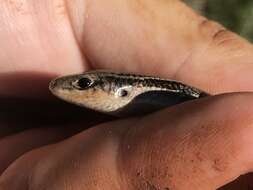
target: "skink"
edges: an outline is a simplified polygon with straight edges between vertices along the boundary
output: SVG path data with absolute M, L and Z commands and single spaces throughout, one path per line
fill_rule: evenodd
M 68 102 L 104 113 L 119 116 L 123 116 L 140 115 L 152 112 L 166 107 L 171 106 L 187 101 L 209 96 L 209 94 L 196 88 L 189 86 L 178 81 L 164 79 L 156 77 L 122 73 L 118 73 L 107 71 L 94 70 L 81 74 L 65 76 L 55 79 L 50 82 L 49 88 L 54 95 Z

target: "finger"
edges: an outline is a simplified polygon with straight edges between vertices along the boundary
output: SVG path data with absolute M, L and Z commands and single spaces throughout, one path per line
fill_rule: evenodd
M 0 147 L 1 151 L 0 158 L 0 176 L 8 166 L 18 158 L 24 154 L 34 149 L 50 144 L 55 143 L 64 139 L 74 134 L 75 133 L 77 133 L 78 129 L 76 128 L 63 129 L 61 128 L 44 128 L 42 129 L 34 129 L 25 131 L 12 135 L 10 135 L 6 137 L 0 139 Z
M 11 190 L 23 183 L 31 189 L 37 189 L 42 186 L 49 189 L 63 189 L 82 187 L 89 189 L 119 189 L 123 187 L 130 190 L 139 189 L 199 189 L 206 190 L 218 188 L 235 179 L 240 175 L 251 171 L 253 167 L 252 136 L 252 107 L 251 102 L 252 94 L 244 93 L 240 94 L 231 94 L 207 98 L 197 102 L 189 102 L 146 117 L 108 123 L 86 131 L 64 142 L 31 152 L 20 159 L 7 169 L 0 179 L 0 186 Z M 28 160 L 31 164 L 28 171 L 24 164 Z M 20 175 L 25 170 L 25 175 Z
M 124 126 L 118 130 L 107 126 L 102 127 L 93 128 L 60 143 L 35 150 L 30 152 L 22 157 L 11 165 L 0 178 L 0 188 L 13 190 L 18 189 L 29 188 L 34 190 L 40 187 L 43 187 L 51 189 L 64 189 L 84 187 L 86 189 L 93 189 L 97 188 L 108 189 L 112 189 L 114 188 L 109 188 L 112 184 L 118 186 L 115 181 L 118 177 L 117 176 L 115 161 L 117 149 L 117 144 L 120 132 Z M 26 174 L 20 175 L 17 179 L 16 177 L 18 173 L 26 170 Z M 28 167 L 23 164 L 29 161 L 30 165 Z M 10 183 L 15 177 L 16 179 L 14 183 Z M 40 171 L 38 176 L 36 170 Z M 45 184 L 46 177 L 48 181 Z M 111 179 L 111 181 L 107 181 L 106 179 Z M 42 160 L 43 164 L 39 164 Z M 78 177 L 81 175 L 82 179 Z
M 48 83 L 53 77 L 61 75 L 80 72 L 88 68 L 86 61 L 81 52 L 73 34 L 64 1 L 54 0 L 55 1 L 47 0 L 42 2 L 17 0 L 5 1 L 0 4 L 0 26 L 1 24 L 0 37 L 1 44 L 0 61 L 1 68 L 0 75 L 0 96 L 45 97 L 48 93 Z
M 51 74 L 62 74 L 68 72 L 77 72 L 84 67 L 82 57 L 72 32 L 64 2 L 60 1 L 53 1 L 47 0 L 42 2 L 28 1 L 15 1 L 6 1 L 1 4 L 0 9 L 0 19 L 1 29 L 0 33 L 1 47 L 0 62 L 2 66 L 1 69 L 1 74 L 16 74 L 22 77 L 22 73 L 29 75 L 41 75 L 46 77 Z
M 92 64 L 93 68 L 101 68 L 157 75 L 164 77 L 181 80 L 192 85 L 202 88 L 212 93 L 216 93 L 232 91 L 247 91 L 252 90 L 252 72 L 253 46 L 235 34 L 231 33 L 218 24 L 198 15 L 180 1 L 176 0 L 162 1 L 148 0 L 130 0 L 116 1 L 112 0 L 104 2 L 86 0 L 88 1 L 67 1 L 71 19 L 75 33 L 84 53 Z

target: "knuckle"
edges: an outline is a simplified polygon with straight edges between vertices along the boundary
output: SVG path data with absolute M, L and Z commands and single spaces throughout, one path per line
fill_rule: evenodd
M 218 23 L 217 22 L 206 19 L 202 19 L 200 22 L 199 26 L 199 30 L 200 34 L 205 40 L 209 42 L 211 46 L 217 46 L 229 47 L 231 48 L 236 46 L 240 44 L 241 42 L 240 38 L 234 33 L 230 31 Z

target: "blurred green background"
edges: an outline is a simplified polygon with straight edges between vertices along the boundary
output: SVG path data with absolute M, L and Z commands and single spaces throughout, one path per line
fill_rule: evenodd
M 219 22 L 229 29 L 237 33 L 246 38 L 250 41 L 253 42 L 253 0 L 183 0 L 184 2 L 188 4 L 203 15 L 213 20 L 215 20 Z

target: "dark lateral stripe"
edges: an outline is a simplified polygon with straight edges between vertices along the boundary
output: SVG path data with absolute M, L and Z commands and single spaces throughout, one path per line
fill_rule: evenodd
M 165 79 L 157 77 L 150 76 L 146 76 L 135 74 L 121 73 L 117 73 L 104 71 L 100 71 L 99 73 L 101 77 L 102 80 L 103 76 L 109 83 L 113 83 L 117 86 L 121 86 L 126 84 L 131 85 L 140 84 L 146 87 L 154 87 L 163 89 L 174 90 L 178 90 L 186 93 L 190 95 L 191 94 L 196 96 L 196 94 L 200 94 L 202 91 L 179 82 L 173 80 Z M 96 70 L 94 73 L 96 74 Z

